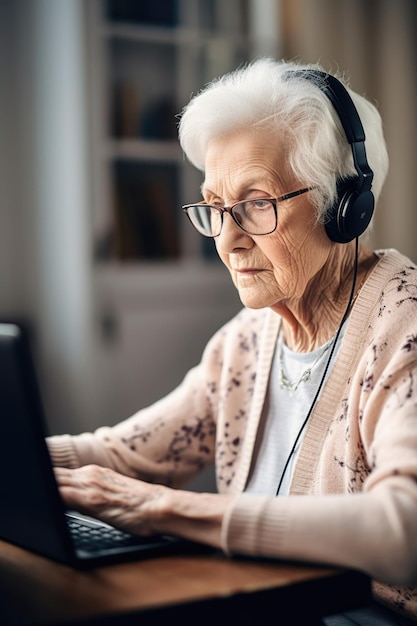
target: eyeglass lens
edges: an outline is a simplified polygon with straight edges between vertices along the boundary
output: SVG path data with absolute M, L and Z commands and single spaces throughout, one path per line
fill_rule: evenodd
M 238 203 L 232 207 L 229 211 L 232 215 L 235 222 L 245 231 L 251 234 L 267 234 L 273 232 L 276 227 L 276 212 L 273 204 L 270 200 L 256 199 Z M 214 237 L 219 235 L 222 227 L 223 213 L 222 209 L 206 205 L 201 204 L 188 207 L 187 211 L 191 221 L 200 233 L 204 235 Z

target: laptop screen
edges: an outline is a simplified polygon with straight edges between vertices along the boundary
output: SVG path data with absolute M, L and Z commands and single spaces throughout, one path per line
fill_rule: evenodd
M 45 441 L 45 423 L 36 379 L 26 336 L 18 326 L 11 324 L 0 324 L 0 497 L 2 511 L 0 517 L 0 537 L 17 544 L 61 560 L 66 560 L 71 552 L 70 541 L 65 527 L 64 508 L 58 492 Z

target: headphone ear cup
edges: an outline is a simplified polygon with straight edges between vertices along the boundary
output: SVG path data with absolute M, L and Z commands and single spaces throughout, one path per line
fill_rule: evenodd
M 327 234 L 331 241 L 339 243 L 347 243 L 360 236 L 366 229 L 371 221 L 374 209 L 374 197 L 371 191 L 357 192 L 357 177 L 343 180 L 337 182 L 337 200 L 329 211 L 325 227 Z

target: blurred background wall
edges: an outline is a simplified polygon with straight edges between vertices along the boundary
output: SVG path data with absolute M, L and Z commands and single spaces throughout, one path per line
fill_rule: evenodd
M 377 212 L 371 243 L 375 247 L 396 247 L 416 261 L 417 214 L 414 205 L 416 146 L 415 104 L 416 100 L 416 0 L 206 0 L 151 3 L 159 16 L 139 15 L 126 0 L 0 0 L 0 319 L 21 321 L 29 328 L 51 432 L 76 432 L 119 420 L 170 390 L 197 361 L 208 337 L 241 306 L 226 273 L 184 221 L 179 206 L 198 197 L 199 175 L 184 163 L 176 145 L 173 116 L 204 83 L 241 62 L 262 54 L 322 63 L 325 69 L 340 71 L 349 77 L 352 87 L 377 103 L 383 117 L 391 160 L 390 174 Z M 148 251 L 137 216 L 144 216 L 153 202 L 160 213 Z M 178 241 L 174 248 L 164 249 L 164 224 L 169 224 Z M 148 104 L 140 130 L 134 113 L 143 102 Z M 142 91 L 134 90 L 142 71 Z M 175 97 L 165 99 L 167 84 Z M 137 229 L 137 239 L 132 242 L 129 234 Z M 172 72 L 168 63 L 176 59 Z

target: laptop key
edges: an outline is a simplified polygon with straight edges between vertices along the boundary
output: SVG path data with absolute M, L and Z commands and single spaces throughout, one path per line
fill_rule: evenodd
M 111 527 L 98 525 L 93 527 L 83 523 L 82 520 L 76 520 L 72 518 L 67 518 L 67 523 L 76 547 L 80 549 L 85 549 L 94 547 L 95 550 L 118 546 L 125 546 L 134 545 L 140 542 L 140 537 L 133 536 Z

